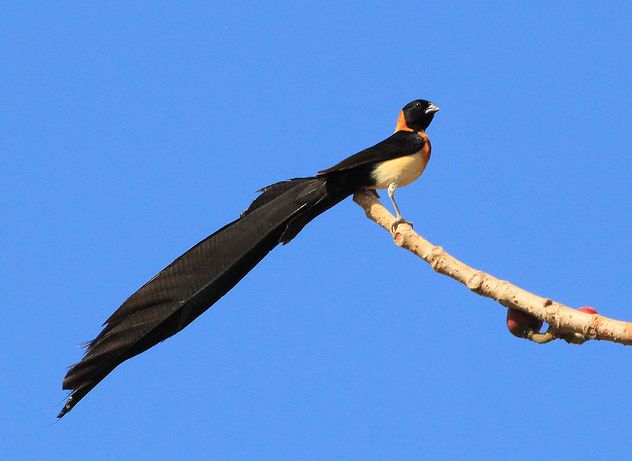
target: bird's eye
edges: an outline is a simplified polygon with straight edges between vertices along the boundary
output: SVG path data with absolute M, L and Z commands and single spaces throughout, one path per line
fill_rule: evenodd
M 419 108 L 421 107 L 421 103 L 420 102 L 416 102 L 415 104 L 415 108 Z

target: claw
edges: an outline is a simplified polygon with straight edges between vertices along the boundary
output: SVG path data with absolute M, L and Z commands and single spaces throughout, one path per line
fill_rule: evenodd
M 408 224 L 412 229 L 413 227 L 413 223 L 405 220 L 404 218 L 400 216 L 395 220 L 391 226 L 391 234 L 395 234 L 397 227 L 401 224 Z

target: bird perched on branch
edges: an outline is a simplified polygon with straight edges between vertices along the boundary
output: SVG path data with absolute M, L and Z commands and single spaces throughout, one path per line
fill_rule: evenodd
M 210 307 L 231 289 L 277 245 L 289 243 L 311 220 L 355 192 L 368 189 L 386 189 L 397 214 L 396 225 L 405 221 L 395 201 L 395 192 L 398 187 L 407 185 L 420 177 L 430 157 L 431 147 L 426 131 L 439 107 L 429 101 L 415 100 L 404 106 L 400 113 L 394 134 L 375 145 L 359 152 L 312 177 L 297 178 L 273 184 L 262 189 L 260 194 L 239 218 L 223 227 L 180 256 L 129 297 L 104 323 L 104 327 L 97 337 L 88 344 L 82 360 L 69 369 L 63 382 L 63 389 L 72 391 L 57 418 L 62 417 L 115 368 L 124 361 L 143 352 L 180 331 Z

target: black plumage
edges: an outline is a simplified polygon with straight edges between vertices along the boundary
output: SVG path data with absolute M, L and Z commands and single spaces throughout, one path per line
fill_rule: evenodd
M 89 343 L 81 361 L 70 368 L 63 382 L 63 389 L 70 390 L 71 394 L 58 416 L 60 418 L 69 411 L 119 364 L 179 332 L 210 307 L 233 287 L 279 243 L 288 243 L 314 218 L 358 190 L 372 186 L 371 172 L 377 163 L 416 153 L 424 146 L 424 139 L 417 133 L 410 131 L 398 131 L 387 139 L 350 157 L 331 168 L 322 171 L 315 177 L 301 178 L 280 182 L 266 187 L 239 218 L 223 227 L 190 249 L 171 263 L 127 299 L 106 321 L 100 334 Z M 432 113 L 426 116 L 428 125 L 432 119 Z

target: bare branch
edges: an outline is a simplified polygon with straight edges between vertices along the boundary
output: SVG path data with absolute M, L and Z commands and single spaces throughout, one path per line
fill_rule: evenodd
M 552 300 L 529 292 L 509 282 L 468 266 L 447 253 L 442 247 L 434 245 L 412 230 L 409 224 L 400 224 L 393 235 L 395 244 L 412 252 L 431 265 L 434 270 L 463 284 L 475 293 L 495 300 L 505 307 L 519 310 L 531 315 L 549 324 L 549 329 L 546 333 L 530 332 L 526 339 L 542 344 L 555 339 L 563 339 L 570 343 L 581 344 L 588 340 L 603 340 L 628 345 L 632 344 L 632 323 L 608 318 L 598 314 L 590 314 L 582 312 Z M 354 201 L 364 209 L 368 218 L 372 220 L 390 232 L 395 218 L 380 202 L 376 195 L 370 192 L 363 192 L 354 194 Z

